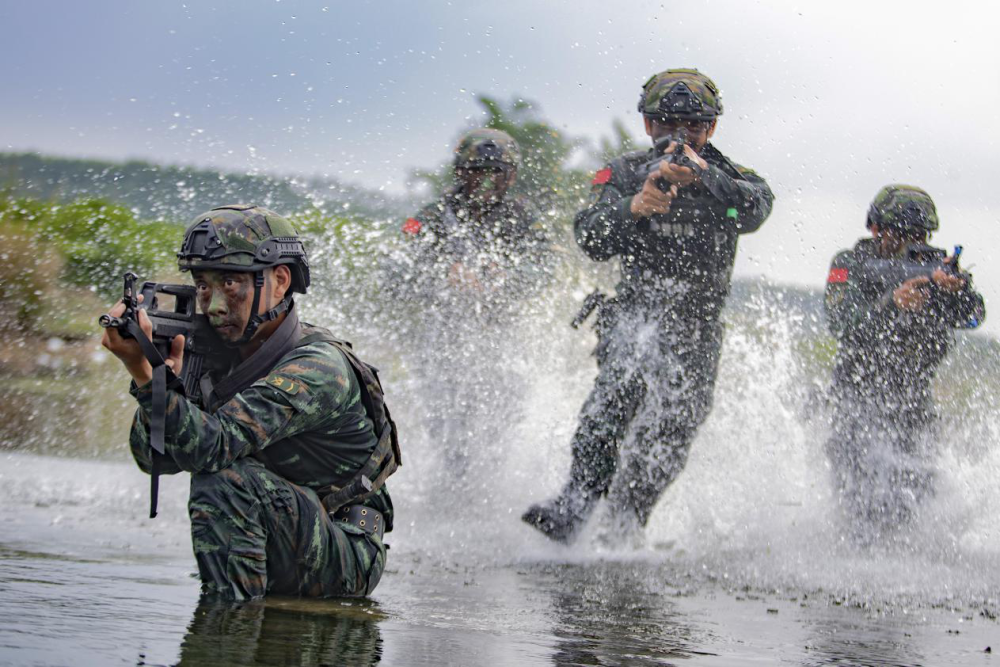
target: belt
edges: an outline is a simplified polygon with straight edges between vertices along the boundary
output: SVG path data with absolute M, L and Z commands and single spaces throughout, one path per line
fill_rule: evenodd
M 348 505 L 339 508 L 330 514 L 331 518 L 335 521 L 351 524 L 361 529 L 370 535 L 375 534 L 381 541 L 384 531 L 384 520 L 381 512 L 365 505 Z

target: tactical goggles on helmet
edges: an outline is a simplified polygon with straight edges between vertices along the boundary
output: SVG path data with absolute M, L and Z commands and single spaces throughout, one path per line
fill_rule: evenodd
M 717 87 L 708 77 L 696 70 L 688 69 L 674 69 L 652 76 L 643 87 L 637 109 L 645 116 L 652 119 L 665 119 L 678 118 L 709 122 L 721 115 L 723 110 Z
M 219 238 L 216 228 L 211 221 L 206 219 L 190 230 L 181 249 L 177 254 L 180 270 L 203 269 L 224 269 L 238 271 L 258 271 L 298 259 L 305 260 L 306 254 L 302 241 L 296 237 L 271 237 L 258 244 L 254 250 L 239 248 L 230 248 Z
M 877 225 L 882 228 L 893 229 L 903 233 L 909 230 L 919 230 L 926 233 L 937 231 L 939 224 L 936 209 L 931 198 L 926 192 L 907 186 L 887 186 L 877 196 L 869 208 L 867 226 Z
M 455 167 L 459 169 L 476 170 L 492 170 L 506 172 L 514 171 L 517 167 L 508 161 L 505 157 L 503 148 L 493 141 L 485 141 L 475 146 L 474 155 L 464 158 Z

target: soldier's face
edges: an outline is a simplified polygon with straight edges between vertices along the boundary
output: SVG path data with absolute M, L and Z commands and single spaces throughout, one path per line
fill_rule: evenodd
M 253 273 L 206 270 L 192 272 L 196 288 L 198 305 L 220 337 L 228 341 L 236 341 L 241 338 L 249 320 L 254 291 L 253 282 Z
M 457 175 L 463 186 L 463 192 L 472 199 L 484 203 L 494 203 L 500 201 L 516 180 L 516 170 L 507 171 L 500 169 L 482 168 L 484 169 L 461 169 Z
M 928 240 L 928 235 L 926 231 L 918 229 L 902 230 L 889 227 L 881 227 L 872 224 L 872 233 L 878 243 L 880 255 L 884 257 L 893 257 L 897 255 L 907 246 L 914 244 L 925 244 Z
M 688 143 L 696 152 L 700 152 L 714 134 L 717 121 L 706 122 L 700 121 L 676 119 L 656 120 L 644 117 L 646 133 L 652 138 L 654 143 L 665 136 L 674 135 L 681 129 L 686 130 Z

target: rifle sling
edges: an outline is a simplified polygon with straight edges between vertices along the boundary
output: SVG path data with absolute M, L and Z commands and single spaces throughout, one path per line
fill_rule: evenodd
M 150 445 L 153 450 L 151 472 L 150 518 L 155 518 L 157 514 L 159 469 L 158 456 L 165 456 L 165 428 L 166 394 L 168 386 L 175 387 L 180 384 L 179 378 L 167 367 L 161 354 L 145 334 L 135 320 L 129 319 L 127 323 L 127 330 L 139 344 L 144 356 L 152 366 L 152 408 L 150 422 Z

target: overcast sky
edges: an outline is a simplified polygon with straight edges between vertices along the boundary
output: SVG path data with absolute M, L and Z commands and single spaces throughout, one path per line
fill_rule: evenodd
M 1000 333 L 999 175 L 1000 41 L 994 35 L 1000 12 L 991 2 L 820 2 L 728 0 L 679 2 L 471 0 L 449 2 L 238 0 L 31 0 L 0 0 L 1 43 L 0 148 L 62 155 L 127 158 L 293 174 L 326 174 L 348 182 L 402 192 L 411 168 L 436 166 L 446 158 L 459 129 L 480 117 L 474 95 L 521 96 L 539 102 L 546 117 L 571 135 L 598 138 L 620 117 L 637 136 L 643 127 L 634 106 L 641 86 L 651 73 L 675 66 L 696 66 L 717 80 L 726 107 L 714 143 L 739 163 L 753 167 L 768 179 L 777 195 L 774 214 L 761 231 L 743 241 L 736 273 L 802 284 L 822 284 L 832 254 L 864 234 L 864 209 L 880 186 L 894 181 L 920 184 L 933 194 L 942 217 L 941 246 L 962 242 L 992 313 L 987 330 Z

